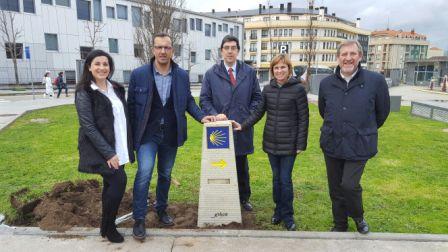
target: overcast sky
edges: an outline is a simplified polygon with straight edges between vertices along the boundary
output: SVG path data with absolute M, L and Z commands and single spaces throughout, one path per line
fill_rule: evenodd
M 390 29 L 400 30 L 401 29 L 409 31 L 414 28 L 417 33 L 426 35 L 432 46 L 436 46 L 448 51 L 448 0 L 344 0 L 315 0 L 315 7 L 328 6 L 328 14 L 335 13 L 339 17 L 352 21 L 356 20 L 357 16 L 361 18 L 361 27 L 370 30 L 379 30 L 386 29 L 388 24 Z M 293 7 L 301 7 L 303 8 L 308 6 L 308 0 L 261 1 L 253 0 L 185 0 L 187 9 L 199 12 L 211 12 L 212 8 L 218 11 L 226 11 L 228 7 L 234 10 L 258 9 L 258 4 L 271 5 L 278 8 L 281 3 L 293 2 Z

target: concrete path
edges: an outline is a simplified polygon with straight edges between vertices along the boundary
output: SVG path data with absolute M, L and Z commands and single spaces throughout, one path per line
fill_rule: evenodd
M 264 251 L 332 251 L 336 252 L 359 251 L 367 252 L 374 251 L 441 251 L 448 251 L 448 235 L 421 235 L 407 234 L 373 233 L 366 235 L 361 235 L 357 233 L 305 232 L 269 231 L 241 230 L 189 230 L 155 229 L 148 230 L 150 235 L 143 243 L 133 239 L 131 235 L 132 229 L 118 229 L 125 234 L 125 242 L 121 244 L 113 244 L 98 235 L 98 229 L 75 228 L 65 233 L 48 232 L 35 228 L 28 228 L 20 227 L 14 228 L 2 227 L 0 231 L 0 251 L 65 251 L 170 251 L 241 251 L 246 252 L 253 251 L 257 252 Z
M 15 120 L 24 113 L 28 111 L 44 108 L 63 105 L 70 104 L 74 104 L 74 95 L 67 97 L 61 95 L 60 99 L 54 98 L 45 98 L 41 95 L 35 97 L 35 100 L 31 95 L 20 96 L 14 95 L 16 96 L 0 96 L 0 130 L 4 128 Z

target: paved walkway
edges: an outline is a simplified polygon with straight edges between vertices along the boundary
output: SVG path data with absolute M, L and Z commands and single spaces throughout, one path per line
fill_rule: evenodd
M 268 231 L 238 230 L 190 230 L 154 229 L 148 230 L 150 235 L 143 243 L 135 240 L 131 236 L 132 229 L 118 229 L 125 234 L 125 242 L 121 244 L 112 244 L 98 235 L 98 229 L 75 228 L 65 233 L 48 232 L 35 228 L 12 228 L 2 227 L 0 231 L 0 251 L 65 251 L 130 251 L 134 252 L 141 251 L 239 251 L 247 252 L 276 251 L 332 251 L 336 252 L 359 251 L 367 252 L 380 251 L 420 251 L 437 252 L 448 251 L 448 235 L 419 235 L 407 234 L 373 233 L 366 235 L 355 233 L 306 232 Z

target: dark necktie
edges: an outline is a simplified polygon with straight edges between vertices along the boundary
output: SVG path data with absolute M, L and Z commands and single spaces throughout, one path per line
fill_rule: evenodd
M 235 84 L 237 83 L 235 78 L 233 74 L 233 70 L 234 69 L 230 68 L 229 67 L 228 72 L 230 79 L 230 81 L 233 86 L 237 85 Z

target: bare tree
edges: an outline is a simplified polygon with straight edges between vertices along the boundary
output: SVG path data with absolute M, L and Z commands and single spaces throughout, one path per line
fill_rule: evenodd
M 98 44 L 102 42 L 102 38 L 101 34 L 104 29 L 105 25 L 106 24 L 99 21 L 94 20 L 92 21 L 85 21 L 84 29 L 87 35 L 88 42 L 90 46 L 94 49 Z
M 183 16 L 181 11 L 184 6 L 184 0 L 139 0 L 141 6 L 142 12 L 140 16 L 144 18 L 142 24 L 135 29 L 135 40 L 138 45 L 140 45 L 143 51 L 139 56 L 141 63 L 148 63 L 152 57 L 152 39 L 155 34 L 162 33 L 166 33 L 171 36 L 173 45 L 182 44 L 182 33 L 186 31 L 186 20 Z M 175 12 L 181 13 L 174 19 Z
M 6 53 L 10 55 L 13 62 L 15 81 L 16 85 L 19 85 L 19 80 L 17 64 L 17 58 L 22 55 L 23 47 L 18 47 L 17 40 L 22 37 L 23 30 L 20 28 L 15 26 L 15 16 L 14 12 L 1 10 L 0 13 L 0 30 L 2 42 L 0 46 L 5 49 Z
M 310 12 L 306 33 L 307 39 L 304 44 L 305 44 L 305 60 L 307 64 L 306 79 L 306 84 L 308 89 L 310 88 L 311 76 L 311 66 L 315 64 L 316 56 L 317 40 L 316 42 L 317 33 L 317 29 L 315 28 L 314 21 L 318 19 L 317 18 L 313 16 L 312 11 L 313 13 L 313 5 L 312 5 L 314 1 L 310 1 Z
M 220 48 L 216 48 L 218 49 L 212 49 L 211 52 L 211 59 L 217 64 L 221 62 L 222 56 L 221 58 Z

